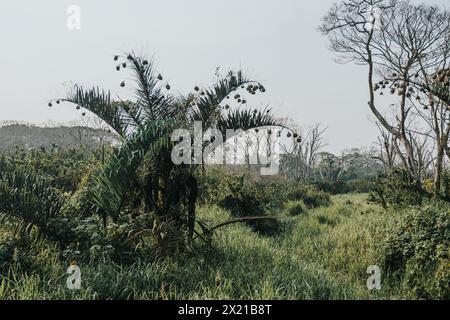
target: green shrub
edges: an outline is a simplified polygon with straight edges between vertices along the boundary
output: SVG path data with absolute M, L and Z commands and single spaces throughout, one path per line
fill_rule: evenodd
M 213 205 L 216 204 L 224 198 L 229 192 L 227 181 L 227 176 L 226 172 L 217 168 L 208 170 L 206 175 L 200 175 L 198 178 L 198 185 L 199 187 L 198 191 L 199 195 L 199 202 L 202 204 L 209 204 Z
M 286 191 L 289 186 L 281 182 L 263 179 L 251 182 L 256 190 L 266 210 L 270 212 L 277 212 L 283 209 L 287 200 L 286 195 Z
M 384 268 L 389 280 L 404 286 L 412 291 L 418 298 L 431 299 L 450 299 L 450 270 L 449 266 L 450 256 L 450 208 L 434 204 L 421 208 L 416 208 L 404 216 L 401 222 L 386 240 L 383 246 Z
M 95 152 L 89 151 L 83 148 L 55 151 L 57 150 L 47 151 L 43 148 L 28 151 L 24 150 L 17 150 L 13 153 L 8 155 L 2 155 L 0 158 L 0 166 L 4 166 L 5 163 L 8 163 L 16 168 L 22 168 L 33 174 L 41 176 L 46 176 L 53 187 L 64 192 L 72 192 L 76 190 L 78 185 L 85 174 L 87 169 L 94 167 L 100 163 L 100 156 Z
M 229 194 L 227 195 L 220 201 L 219 206 L 231 211 L 231 214 L 236 217 L 265 217 L 266 215 L 264 208 L 264 202 L 262 199 L 262 194 L 253 186 L 248 183 L 245 183 L 244 176 L 234 176 L 227 179 L 229 190 Z M 261 219 L 257 220 L 251 220 L 247 222 L 255 231 L 265 235 L 273 235 L 279 232 L 281 228 L 279 221 L 272 219 Z
M 329 216 L 324 214 L 319 214 L 314 216 L 316 217 L 316 218 L 319 223 L 322 224 L 327 225 L 332 227 L 336 226 L 338 222 L 338 218 L 336 217 Z
M 369 178 L 365 179 L 353 179 L 346 182 L 346 193 L 351 193 L 349 192 L 356 193 L 367 193 L 371 191 L 372 189 L 373 183 L 373 179 Z
M 1 239 L 0 244 L 0 273 L 3 273 L 7 268 L 13 259 L 13 257 L 16 245 L 16 240 L 12 238 L 8 238 L 6 239 Z
M 298 201 L 302 200 L 306 206 L 313 208 L 323 206 L 329 206 L 331 202 L 330 194 L 324 191 L 320 190 L 314 185 L 306 185 L 291 181 L 289 182 L 278 179 L 274 177 L 267 177 L 263 178 L 246 174 L 236 175 L 244 180 L 245 188 L 259 200 L 261 209 L 267 212 L 277 212 L 283 209 L 288 201 Z M 199 191 L 201 202 L 205 204 L 213 205 L 222 203 L 224 199 L 230 195 L 230 179 L 237 179 L 232 177 L 224 170 L 215 169 L 207 171 L 207 174 L 201 177 Z
M 314 185 L 318 190 L 326 192 L 335 195 L 339 194 L 352 193 L 366 193 L 372 190 L 372 182 L 373 182 L 371 178 L 364 179 L 359 179 L 341 180 L 323 181 L 315 182 Z
M 315 188 L 322 191 L 332 194 L 338 194 L 347 193 L 346 182 L 345 182 L 341 180 L 332 180 L 330 181 L 319 181 L 314 183 Z
M 307 212 L 307 208 L 305 204 L 302 200 L 299 200 L 295 201 L 288 201 L 285 207 L 285 210 L 289 216 L 294 216 L 300 215 Z
M 445 170 L 442 175 L 442 188 L 441 192 L 444 199 L 448 201 L 450 201 L 450 172 L 449 170 Z
M 315 187 L 311 185 L 303 185 L 298 183 L 292 182 L 279 181 L 274 179 L 262 179 L 258 177 L 253 177 L 249 175 L 238 175 L 230 176 L 223 172 L 214 171 L 213 173 L 208 173 L 203 179 L 203 196 L 204 202 L 211 204 L 216 204 L 231 211 L 232 215 L 236 217 L 249 217 L 270 215 L 274 215 L 285 209 L 287 203 L 290 202 L 302 203 L 299 208 L 291 210 L 303 210 L 299 214 L 309 208 L 315 208 L 323 206 L 329 206 L 331 202 L 330 194 L 319 190 Z M 274 234 L 280 230 L 279 222 L 271 220 L 256 220 L 247 222 L 255 230 L 264 234 Z
M 323 191 L 317 190 L 314 186 L 295 185 L 290 187 L 287 191 L 286 195 L 286 199 L 292 201 L 297 201 L 302 200 L 305 204 L 307 206 L 311 208 L 315 208 L 323 206 L 329 206 L 331 203 L 331 199 L 330 194 Z
M 386 176 L 378 178 L 374 183 L 373 190 L 369 195 L 369 202 L 380 204 L 385 208 L 392 206 L 398 208 L 409 206 L 421 205 L 423 201 L 428 195 L 421 185 L 421 183 L 414 178 L 409 171 L 404 168 L 398 167 L 391 170 L 391 172 Z

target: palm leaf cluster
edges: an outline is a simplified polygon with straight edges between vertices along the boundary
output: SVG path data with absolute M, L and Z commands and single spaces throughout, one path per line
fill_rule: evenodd
M 53 234 L 51 225 L 52 220 L 60 216 L 61 209 L 64 204 L 65 199 L 60 193 L 50 186 L 48 178 L 36 175 L 28 169 L 20 167 L 11 168 L 12 165 L 2 160 L 0 163 L 0 214 L 4 218 L 12 217 L 18 222 L 16 232 L 30 231 L 33 226 L 37 226 L 41 232 L 48 235 Z
M 169 126 L 169 121 L 154 121 L 143 125 L 127 137 L 120 149 L 116 150 L 111 156 L 103 167 L 93 174 L 91 184 L 91 193 L 93 202 L 101 211 L 105 215 L 109 215 L 116 220 L 123 206 L 126 195 L 133 186 L 136 179 L 136 173 L 145 156 L 149 154 L 153 155 L 161 150 L 168 149 L 172 145 L 170 139 L 170 130 L 173 126 Z
M 262 126 L 278 125 L 282 124 L 272 116 L 269 109 L 262 111 L 242 109 L 233 110 L 225 108 L 224 104 L 231 100 L 234 92 L 246 87 L 251 94 L 255 94 L 256 90 L 265 91 L 262 85 L 245 77 L 241 71 L 235 72 L 230 71 L 226 77 L 220 78 L 212 88 L 203 88 L 195 87 L 194 92 L 185 97 L 170 95 L 170 87 L 155 70 L 153 62 L 132 53 L 122 56 L 115 56 L 114 60 L 119 64 L 115 67 L 119 70 L 130 69 L 134 83 L 134 91 L 135 101 L 112 101 L 110 92 L 96 88 L 85 91 L 82 86 L 75 86 L 64 100 L 71 102 L 92 112 L 109 124 L 115 131 L 125 139 L 122 150 L 112 156 L 108 164 L 102 170 L 102 174 L 96 175 L 97 184 L 95 198 L 97 204 L 104 203 L 103 208 L 112 215 L 116 216 L 120 210 L 120 200 L 128 187 L 119 182 L 123 176 L 132 177 L 148 152 L 149 145 L 159 139 L 163 138 L 162 129 L 170 119 L 172 129 L 190 124 L 194 121 L 201 121 L 204 129 L 215 127 L 225 133 L 227 129 L 241 129 L 245 130 Z M 102 190 L 102 185 L 108 185 L 108 181 L 117 180 L 116 184 L 110 184 L 110 191 Z M 159 135 L 147 135 L 148 140 L 143 139 L 142 135 L 157 130 Z M 101 197 L 106 197 L 109 201 L 102 201 Z M 170 132 L 166 131 L 166 141 Z M 158 158 L 154 152 L 154 162 Z M 118 173 L 116 177 L 112 172 Z M 157 171 L 158 167 L 153 166 Z M 165 167 L 160 163 L 160 167 Z
M 283 126 L 282 122 L 273 118 L 272 114 L 270 113 L 270 109 L 267 108 L 263 110 L 250 110 L 246 109 L 242 110 L 232 110 L 227 114 L 220 117 L 217 123 L 217 127 L 221 132 L 225 133 L 227 129 L 240 130 L 246 131 L 254 128 L 270 126 Z

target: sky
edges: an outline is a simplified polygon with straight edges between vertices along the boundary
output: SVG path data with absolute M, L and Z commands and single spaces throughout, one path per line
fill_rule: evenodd
M 191 92 L 195 85 L 206 86 L 214 84 L 216 69 L 225 74 L 230 69 L 242 69 L 251 78 L 264 84 L 267 93 L 248 100 L 249 107 L 264 107 L 269 104 L 277 116 L 292 119 L 298 126 L 307 127 L 319 123 L 328 128 L 326 134 L 329 151 L 338 152 L 346 148 L 368 146 L 376 140 L 377 130 L 367 105 L 366 68 L 359 66 L 337 64 L 327 46 L 327 40 L 318 30 L 320 20 L 334 2 L 333 0 L 308 1 L 292 0 L 129 0 L 125 1 L 113 0 L 17 0 L 0 2 L 0 121 L 15 120 L 38 124 L 68 123 L 81 118 L 80 111 L 67 104 L 47 108 L 49 99 L 63 97 L 69 83 L 80 83 L 88 86 L 95 85 L 111 90 L 115 96 L 124 97 L 131 94 L 118 85 L 130 75 L 116 72 L 113 56 L 131 50 L 153 57 L 159 71 L 170 84 L 174 94 Z M 73 4 L 80 8 L 81 25 L 79 30 L 70 30 L 67 26 L 67 8 Z M 426 4 L 448 5 L 448 0 L 424 0 Z

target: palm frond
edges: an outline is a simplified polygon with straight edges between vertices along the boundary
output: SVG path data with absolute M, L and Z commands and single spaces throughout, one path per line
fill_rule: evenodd
M 0 173 L 0 214 L 4 217 L 13 217 L 20 220 L 17 228 L 18 232 L 27 229 L 33 226 L 37 226 L 42 233 L 47 233 L 50 220 L 59 216 L 62 207 L 64 203 L 64 198 L 50 186 L 49 181 L 44 177 L 38 176 L 28 170 L 21 168 L 17 168 L 14 170 L 9 171 L 2 170 Z
M 181 95 L 175 98 L 171 101 L 172 109 L 177 111 L 171 116 L 172 120 L 178 123 L 179 128 L 186 128 L 192 124 L 193 112 L 194 112 L 193 107 L 195 103 L 196 99 L 195 95 L 191 94 L 187 96 Z
M 136 124 L 129 120 L 133 118 L 121 107 L 123 106 L 119 103 L 115 103 L 112 101 L 110 91 L 100 90 L 97 86 L 87 90 L 79 85 L 75 85 L 69 92 L 66 98 L 60 100 L 73 103 L 90 111 L 100 118 L 113 128 L 120 136 L 125 137 L 128 128 L 131 124 L 135 125 Z
M 192 121 L 201 121 L 205 127 L 212 127 L 215 122 L 217 122 L 220 116 L 220 104 L 235 91 L 239 88 L 247 84 L 256 82 L 251 80 L 250 80 L 243 75 L 242 71 L 240 70 L 236 72 L 230 71 L 226 77 L 219 80 L 213 88 L 203 91 L 203 95 L 200 95 L 196 100 L 196 104 L 191 113 L 191 117 Z
M 104 218 L 107 216 L 117 218 L 123 205 L 126 193 L 130 190 L 136 174 L 137 169 L 143 160 L 146 154 L 171 146 L 170 135 L 173 125 L 168 121 L 151 121 L 142 125 L 133 133 L 129 136 L 119 150 L 111 155 L 107 163 L 92 176 L 90 193 L 94 204 L 99 208 Z
M 136 103 L 142 113 L 146 118 L 154 120 L 167 118 L 173 116 L 176 112 L 171 103 L 173 99 L 169 96 L 165 96 L 162 87 L 159 83 L 158 75 L 155 70 L 154 63 L 152 60 L 148 60 L 130 53 L 127 58 L 131 63 L 131 69 L 136 82 L 135 92 L 136 90 Z
M 226 115 L 220 117 L 217 126 L 220 131 L 225 134 L 227 129 L 239 130 L 240 129 L 244 131 L 255 128 L 267 126 L 283 126 L 283 122 L 275 117 L 270 113 L 271 109 L 267 108 L 263 110 L 239 110 L 241 109 L 231 111 Z

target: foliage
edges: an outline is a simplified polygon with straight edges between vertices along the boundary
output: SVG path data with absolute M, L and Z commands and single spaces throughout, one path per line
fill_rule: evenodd
M 60 212 L 64 202 L 64 196 L 59 192 L 51 187 L 47 180 L 34 174 L 28 170 L 21 168 L 17 168 L 13 171 L 7 171 L 4 167 L 0 169 L 0 212 L 4 217 L 10 217 L 18 219 L 17 231 L 25 231 L 29 232 L 32 227 L 37 226 L 41 232 L 50 236 L 54 236 L 56 231 L 52 225 L 53 220 L 60 216 Z
M 207 172 L 198 177 L 199 185 L 199 203 L 206 205 L 213 205 L 219 202 L 229 193 L 229 189 L 226 180 L 229 174 L 225 169 L 218 167 L 214 167 L 212 168 L 208 168 Z
M 384 260 L 385 272 L 394 283 L 399 283 L 411 290 L 418 298 L 427 299 L 450 299 L 450 270 L 448 264 L 450 260 L 450 210 L 447 204 L 431 204 L 421 208 L 416 208 L 406 213 L 401 221 L 384 242 Z
M 219 204 L 226 197 L 230 195 L 230 190 L 229 185 L 231 181 L 245 189 L 246 187 L 249 193 L 253 193 L 255 198 L 259 199 L 262 210 L 266 212 L 275 213 L 283 209 L 288 201 L 303 201 L 307 207 L 312 208 L 323 206 L 329 206 L 331 203 L 330 195 L 326 192 L 319 190 L 314 185 L 307 185 L 291 181 L 285 181 L 277 177 L 267 177 L 263 178 L 247 173 L 236 173 L 233 179 L 223 170 L 208 170 L 207 174 L 201 177 L 200 192 L 200 196 L 204 204 Z M 242 185 L 235 182 L 242 180 Z
M 73 231 L 81 214 L 90 214 L 89 202 L 85 202 L 83 196 L 86 189 L 82 188 L 76 189 L 82 184 L 83 178 L 92 167 L 99 163 L 101 155 L 93 151 L 80 148 L 78 149 L 67 149 L 47 151 L 43 149 L 26 151 L 20 150 L 10 154 L 0 156 L 0 212 L 5 220 L 17 222 L 17 232 L 29 233 L 35 228 L 43 235 L 53 240 L 66 245 L 78 238 Z
M 442 186 L 441 194 L 444 199 L 448 201 L 449 199 L 450 201 L 450 172 L 449 170 L 445 170 L 442 175 Z
M 82 273 L 81 290 L 68 290 L 65 285 L 67 277 L 65 273 L 69 261 L 62 263 L 58 257 L 61 253 L 52 245 L 47 242 L 32 243 L 32 258 L 27 268 L 20 268 L 12 261 L 0 275 L 0 299 L 296 299 L 413 299 L 410 290 L 383 282 L 382 289 L 369 291 L 366 286 L 366 266 L 377 264 L 379 243 L 389 234 L 399 214 L 383 215 L 380 207 L 367 204 L 364 195 L 340 195 L 333 197 L 334 206 L 317 208 L 304 215 L 287 218 L 285 231 L 277 237 L 265 237 L 253 232 L 250 227 L 244 224 L 229 225 L 214 235 L 213 247 L 207 247 L 199 242 L 195 248 L 199 255 L 190 255 L 181 261 L 166 259 L 154 262 L 143 257 L 136 257 L 126 265 L 105 259 L 94 259 L 79 263 Z M 215 225 L 230 219 L 230 213 L 215 206 L 204 206 L 197 209 L 198 217 L 210 224 Z M 335 223 L 319 223 L 319 216 Z
M 317 189 L 331 194 L 359 193 L 367 193 L 371 191 L 373 184 L 374 179 L 370 178 L 357 178 L 359 179 L 339 180 L 327 180 L 315 182 L 314 185 Z
M 21 168 L 36 175 L 45 177 L 51 186 L 63 192 L 71 192 L 75 191 L 86 172 L 91 168 L 99 164 L 102 156 L 99 149 L 89 150 L 83 147 L 69 149 L 59 149 L 57 148 L 50 150 L 44 148 L 28 150 L 17 149 L 10 153 L 0 155 L 0 164 L 7 165 L 3 171 L 11 171 L 12 167 L 17 168 Z M 109 153 L 109 150 L 105 150 L 105 153 Z
M 168 133 L 170 129 L 164 122 L 156 121 L 147 123 L 129 136 L 120 149 L 113 153 L 105 164 L 91 177 L 92 183 L 90 193 L 94 202 L 104 215 L 103 218 L 106 219 L 106 215 L 116 219 L 120 213 L 127 193 L 134 185 L 136 178 L 136 172 L 143 161 L 147 153 L 152 153 L 157 152 L 162 149 L 167 149 L 170 145 Z
M 401 167 L 395 167 L 385 176 L 379 177 L 374 183 L 373 190 L 370 194 L 369 201 L 379 204 L 386 208 L 389 206 L 400 208 L 412 205 L 420 205 L 428 195 L 423 188 L 420 182 L 415 179 L 409 171 Z
M 291 201 L 287 202 L 285 206 L 285 210 L 289 216 L 295 216 L 300 215 L 306 213 L 308 209 L 302 200 L 298 201 Z
M 37 238 L 32 235 L 23 235 L 20 237 L 13 237 L 9 235 L 6 239 L 0 243 L 0 278 L 1 275 L 10 273 L 12 269 L 17 273 L 50 273 L 55 264 L 59 262 L 59 256 L 54 254 L 60 252 L 58 246 L 42 238 Z
M 257 189 L 252 186 L 248 183 L 245 183 L 243 175 L 228 178 L 227 182 L 229 190 L 229 194 L 224 197 L 219 203 L 220 206 L 231 211 L 231 214 L 235 217 L 248 217 L 262 218 L 267 217 L 264 208 L 264 204 L 260 193 L 257 192 Z M 281 224 L 275 219 L 254 219 L 246 222 L 255 230 L 265 235 L 274 235 L 281 230 Z
M 323 206 L 327 206 L 331 205 L 331 198 L 329 194 L 323 191 L 317 190 L 314 186 L 294 185 L 296 184 L 287 186 L 285 198 L 286 200 L 295 201 L 302 200 L 308 208 L 315 208 Z

